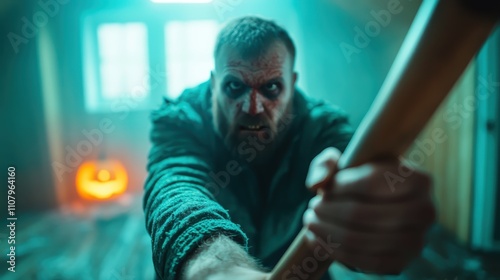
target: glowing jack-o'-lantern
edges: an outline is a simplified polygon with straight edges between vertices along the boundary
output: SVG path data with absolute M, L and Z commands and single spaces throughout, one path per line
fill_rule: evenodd
M 113 160 L 106 160 L 104 161 L 88 161 L 83 163 L 79 168 L 76 175 L 76 185 L 78 194 L 82 197 L 88 199 L 107 199 L 125 192 L 127 187 L 128 179 L 127 173 L 123 165 L 119 161 Z

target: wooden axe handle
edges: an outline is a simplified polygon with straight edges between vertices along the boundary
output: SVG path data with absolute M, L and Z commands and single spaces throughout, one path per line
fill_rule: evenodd
M 420 132 L 466 68 L 473 57 L 485 42 L 495 25 L 497 17 L 487 17 L 467 9 L 457 0 L 426 0 L 422 4 L 379 93 L 338 163 L 340 169 L 357 166 L 379 158 L 397 157 L 403 154 Z M 313 252 L 305 243 L 305 230 L 303 228 L 271 273 L 271 280 L 293 279 L 293 266 L 301 267 L 304 261 L 309 258 L 315 258 Z M 317 261 L 318 266 L 313 272 L 304 272 L 309 280 L 321 279 L 333 260 L 324 261 Z

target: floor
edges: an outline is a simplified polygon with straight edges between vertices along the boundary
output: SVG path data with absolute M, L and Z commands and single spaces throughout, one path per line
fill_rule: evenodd
M 144 226 L 140 197 L 126 197 L 110 204 L 92 205 L 73 205 L 68 208 L 55 212 L 40 214 L 24 214 L 19 216 L 16 226 L 16 273 L 8 272 L 5 266 L 0 272 L 0 279 L 45 280 L 85 280 L 89 279 L 124 280 L 154 279 L 154 271 L 151 259 L 150 241 Z M 331 270 L 337 280 L 350 279 L 370 280 L 417 279 L 455 280 L 470 279 L 491 280 L 500 278 L 500 255 L 483 256 L 469 252 L 454 241 L 452 237 L 439 226 L 435 226 L 429 233 L 429 241 L 420 258 L 414 261 L 402 275 L 395 277 L 384 277 L 354 273 L 339 265 L 334 265 Z M 6 252 L 1 252 L 0 261 L 5 265 L 7 260 Z M 5 232 L 2 228 L 1 244 L 6 244 Z
M 70 208 L 57 212 L 42 214 L 26 214 L 18 216 L 16 238 L 16 272 L 12 273 L 3 268 L 0 272 L 0 279 L 45 280 L 84 280 L 107 279 L 111 280 L 154 279 L 154 269 L 152 263 L 150 239 L 145 229 L 145 225 L 141 207 L 140 199 L 128 197 L 108 205 L 95 205 L 88 207 L 81 205 L 74 205 Z M 7 256 L 2 251 L 1 262 L 5 265 Z M 1 244 L 7 243 L 3 239 Z

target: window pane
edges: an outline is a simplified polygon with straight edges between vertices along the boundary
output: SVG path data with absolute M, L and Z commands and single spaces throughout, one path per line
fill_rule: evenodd
M 192 87 L 200 83 L 208 80 L 210 76 L 210 71 L 214 69 L 213 55 L 213 51 L 218 29 L 216 21 L 207 21 L 173 21 L 166 24 L 165 31 L 166 58 L 167 80 L 167 96 L 173 98 L 179 96 L 185 88 Z
M 131 96 L 133 90 L 140 87 L 143 92 L 149 93 L 147 40 L 147 29 L 144 23 L 129 23 L 119 24 L 113 23 L 111 24 L 101 24 L 98 28 L 98 42 L 100 65 L 99 69 L 100 71 L 101 84 L 100 91 L 103 99 L 112 99 Z

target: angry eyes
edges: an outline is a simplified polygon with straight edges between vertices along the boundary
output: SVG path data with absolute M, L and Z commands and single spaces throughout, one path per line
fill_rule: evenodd
M 242 83 L 238 82 L 230 81 L 232 82 L 228 82 L 227 87 L 230 92 L 232 92 L 236 93 L 243 90 L 244 86 Z
M 232 98 L 236 98 L 248 91 L 251 87 L 241 82 L 237 81 L 229 81 L 224 85 L 224 90 L 227 95 Z M 276 99 L 282 91 L 282 84 L 279 82 L 273 81 L 265 84 L 260 87 L 259 91 L 269 99 Z

